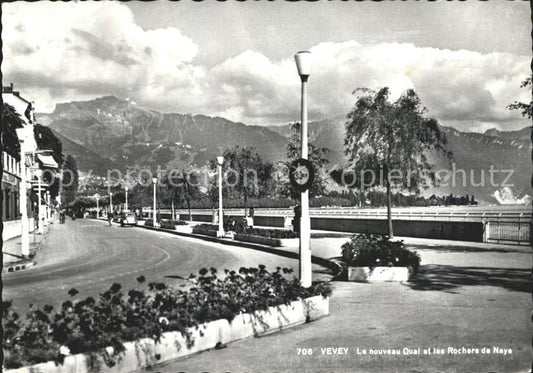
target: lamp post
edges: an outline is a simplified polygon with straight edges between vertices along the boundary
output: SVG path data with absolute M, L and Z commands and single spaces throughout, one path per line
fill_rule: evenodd
M 224 161 L 224 157 L 222 156 L 218 156 L 217 159 L 218 169 L 218 173 L 219 195 L 219 229 L 217 233 L 218 238 L 219 237 L 223 237 L 225 234 L 223 226 L 223 214 L 222 193 L 222 166 Z
M 125 211 L 128 211 L 128 187 L 125 187 Z
M 95 194 L 96 204 L 96 217 L 98 220 L 99 216 L 99 200 L 100 196 L 99 194 Z
M 300 225 L 299 256 L 300 282 L 303 287 L 310 287 L 312 283 L 311 248 L 310 245 L 310 228 L 309 205 L 309 192 L 306 190 L 301 193 L 301 214 Z M 307 83 L 311 68 L 311 56 L 309 51 L 302 51 L 295 54 L 295 60 L 297 68 L 301 81 L 301 158 L 308 159 L 308 139 L 307 116 L 307 99 L 306 95 Z
M 37 169 L 39 170 L 36 170 L 36 175 L 38 179 L 38 220 L 39 234 L 44 234 L 44 213 L 42 203 L 42 186 L 41 181 L 42 175 L 43 173 L 41 169 Z
M 50 224 L 51 222 L 51 205 L 50 192 L 48 191 L 46 191 L 46 194 L 47 214 L 46 216 L 47 224 Z
M 156 203 L 156 191 L 157 181 L 157 177 L 153 177 L 152 181 L 153 181 L 153 222 L 153 226 L 156 227 L 157 225 Z
M 112 198 L 113 194 L 112 192 L 109 193 L 110 197 L 110 202 L 109 213 L 107 214 L 112 214 L 113 212 L 113 202 Z

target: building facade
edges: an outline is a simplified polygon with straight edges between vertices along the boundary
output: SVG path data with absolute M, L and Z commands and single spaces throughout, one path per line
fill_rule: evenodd
M 2 235 L 3 241 L 22 235 L 22 223 L 21 219 L 23 215 L 27 216 L 29 229 L 31 232 L 35 227 L 34 217 L 35 207 L 31 201 L 32 169 L 34 165 L 33 158 L 29 153 L 36 151 L 37 147 L 33 135 L 34 116 L 32 103 L 20 96 L 19 92 L 14 91 L 12 86 L 2 88 L 2 155 L 1 159 L 3 172 L 2 177 L 2 217 L 4 224 L 4 230 Z M 21 144 L 19 137 L 20 132 L 31 134 L 25 144 Z M 23 153 L 22 148 L 29 149 L 28 153 Z M 22 211 L 24 205 L 26 213 Z

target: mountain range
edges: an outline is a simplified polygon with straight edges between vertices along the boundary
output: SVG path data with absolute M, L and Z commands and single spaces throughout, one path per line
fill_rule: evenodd
M 264 160 L 272 162 L 286 160 L 286 146 L 290 133 L 290 126 L 250 126 L 222 118 L 188 114 L 164 113 L 141 107 L 131 100 L 108 96 L 91 100 L 57 104 L 53 112 L 37 114 L 38 120 L 44 125 L 49 126 L 63 143 L 64 152 L 75 156 L 79 170 L 105 176 L 108 169 L 118 169 L 165 166 L 169 161 L 186 168 L 191 165 L 202 166 L 227 149 L 238 145 L 254 147 Z M 432 161 L 438 169 L 448 170 L 454 163 L 458 184 L 427 189 L 424 194 L 446 195 L 452 193 L 456 195 L 474 194 L 479 201 L 490 203 L 497 203 L 494 193 L 502 187 L 490 182 L 489 173 L 491 167 L 497 175 L 494 180 L 500 182 L 504 181 L 505 170 L 514 170 L 507 182 L 519 199 L 531 192 L 530 181 L 532 172 L 530 126 L 518 131 L 500 131 L 492 128 L 484 133 L 463 132 L 450 127 L 441 126 L 448 138 L 448 148 L 453 154 L 453 159 L 432 154 Z M 345 118 L 335 118 L 309 123 L 309 143 L 330 149 L 328 156 L 331 168 L 336 165 L 342 166 L 346 160 L 343 150 L 344 128 Z M 466 175 L 466 184 L 462 182 L 462 169 Z

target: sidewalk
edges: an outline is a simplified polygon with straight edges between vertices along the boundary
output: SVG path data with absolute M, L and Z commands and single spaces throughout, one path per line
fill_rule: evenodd
M 406 283 L 361 283 L 333 281 L 334 290 L 330 302 L 330 316 L 315 322 L 260 338 L 249 339 L 233 343 L 222 349 L 214 350 L 153 367 L 145 372 L 202 372 L 206 371 L 265 372 L 442 372 L 527 372 L 531 365 L 531 271 L 532 263 L 531 248 L 522 246 L 396 237 L 404 240 L 406 247 L 417 251 L 422 257 L 421 271 L 413 280 Z M 340 256 L 340 247 L 349 237 L 311 238 L 312 256 L 328 260 Z M 281 250 L 293 254 L 298 253 L 298 246 L 271 248 L 272 252 Z M 482 348 L 488 348 L 489 353 L 481 353 Z
M 3 254 L 3 268 L 2 272 L 12 272 L 28 268 L 34 265 L 33 259 L 40 248 L 41 243 L 46 236 L 49 227 L 45 227 L 45 233 L 41 235 L 37 231 L 29 233 L 29 247 L 30 253 L 27 258 L 23 258 L 21 251 L 21 236 L 18 236 L 3 242 L 2 250 Z

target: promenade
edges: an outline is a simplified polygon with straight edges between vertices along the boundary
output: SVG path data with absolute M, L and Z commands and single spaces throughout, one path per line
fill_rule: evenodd
M 421 270 L 417 277 L 408 283 L 360 283 L 333 281 L 334 290 L 330 303 L 330 316 L 315 322 L 260 338 L 243 340 L 229 345 L 223 349 L 210 351 L 145 370 L 155 372 L 399 372 L 527 372 L 531 365 L 531 337 L 533 330 L 531 322 L 531 249 L 526 247 L 415 239 L 405 238 L 406 246 L 419 252 L 422 258 Z M 347 238 L 312 238 L 313 255 L 331 258 L 340 254 L 340 246 Z

